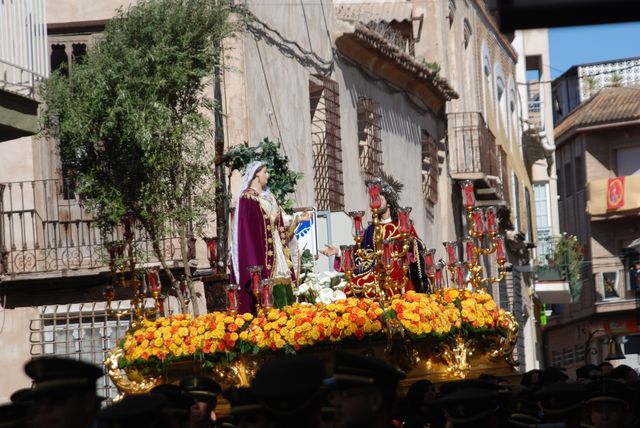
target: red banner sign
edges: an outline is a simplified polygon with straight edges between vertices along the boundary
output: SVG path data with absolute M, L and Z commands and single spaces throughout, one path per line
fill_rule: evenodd
M 613 178 L 608 180 L 607 195 L 607 210 L 615 210 L 620 208 L 624 206 L 624 182 L 625 176 Z

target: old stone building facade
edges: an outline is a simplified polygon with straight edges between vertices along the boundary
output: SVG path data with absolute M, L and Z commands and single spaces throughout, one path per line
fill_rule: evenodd
M 466 218 L 461 204 L 460 181 L 474 180 L 480 204 L 502 207 L 502 231 L 509 235 L 510 271 L 506 280 L 490 289 L 500 306 L 516 312 L 523 327 L 518 352 L 525 369 L 537 367 L 534 318 L 526 269 L 530 256 L 525 244 L 536 240 L 531 173 L 524 159 L 516 80 L 517 53 L 504 35 L 500 34 L 484 1 L 384 2 L 341 2 L 324 0 L 295 3 L 251 3 L 247 5 L 256 18 L 246 33 L 228 42 L 229 54 L 225 59 L 230 69 L 223 78 L 223 99 L 225 148 L 245 142 L 253 146 L 264 138 L 279 142 L 293 169 L 304 174 L 294 195 L 298 207 L 315 207 L 323 220 L 318 237 L 319 245 L 351 242 L 345 211 L 368 208 L 365 181 L 381 167 L 405 185 L 400 202 L 413 208 L 412 217 L 419 236 L 442 257 L 442 243 L 466 234 Z M 104 273 L 108 271 L 101 242 L 90 215 L 80 206 L 52 141 L 39 137 L 29 137 L 0 148 L 14 168 L 0 172 L 0 181 L 5 187 L 2 209 L 4 251 L 1 290 L 7 298 L 3 338 L 19 344 L 12 353 L 0 352 L 0 363 L 12 373 L 0 389 L 0 400 L 26 383 L 20 367 L 31 355 L 53 354 L 72 355 L 99 362 L 127 328 L 127 320 L 108 315 L 103 298 Z M 70 0 L 47 3 L 48 57 L 52 70 L 65 63 L 73 74 L 73 61 L 82 56 L 118 6 L 128 6 L 129 0 L 81 2 Z M 201 266 L 209 263 L 204 241 L 197 239 L 196 256 Z M 164 242 L 174 266 L 181 266 L 181 255 L 170 253 L 176 247 L 169 236 Z M 100 385 L 104 396 L 114 396 L 107 380 Z M 118 306 L 127 307 L 127 295 L 117 295 Z M 233 176 L 231 189 L 235 195 L 239 177 Z M 319 269 L 329 268 L 327 261 L 320 259 Z M 485 261 L 490 272 L 496 272 L 491 260 Z

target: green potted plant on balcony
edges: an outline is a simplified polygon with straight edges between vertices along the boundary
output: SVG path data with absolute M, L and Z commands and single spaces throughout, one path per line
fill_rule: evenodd
M 582 245 L 578 241 L 576 236 L 564 233 L 561 235 L 551 239 L 552 251 L 543 263 L 536 266 L 535 272 L 536 284 L 536 291 L 539 295 L 543 284 L 562 283 L 566 283 L 568 286 L 570 301 L 576 301 L 580 298 L 582 287 L 580 275 L 584 250 Z M 569 303 L 565 301 L 563 302 L 548 302 L 551 303 Z

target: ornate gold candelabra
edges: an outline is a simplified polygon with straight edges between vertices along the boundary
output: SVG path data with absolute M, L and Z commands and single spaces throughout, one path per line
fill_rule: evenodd
M 426 273 L 431 283 L 433 291 L 445 288 L 465 288 L 469 286 L 475 290 L 485 290 L 488 284 L 501 282 L 506 274 L 506 257 L 504 239 L 498 232 L 498 223 L 496 210 L 493 206 L 485 209 L 476 206 L 473 183 L 467 180 L 462 183 L 463 204 L 467 214 L 468 231 L 467 236 L 461 241 L 463 258 L 458 259 L 459 241 L 444 241 L 446 260 L 435 262 L 436 248 L 430 248 L 425 250 L 423 259 Z M 484 268 L 480 263 L 480 258 L 495 253 L 498 267 L 498 273 L 497 277 L 492 276 L 484 277 Z
M 133 315 L 135 325 L 143 319 L 155 316 L 161 311 L 162 304 L 161 289 L 159 272 L 157 268 L 141 274 L 136 269 L 136 261 L 134 244 L 133 221 L 132 216 L 128 216 L 123 219 L 124 235 L 124 241 L 111 242 L 107 244 L 110 260 L 109 264 L 112 276 L 111 284 L 105 286 L 104 295 L 107 301 L 106 314 L 120 318 Z M 128 288 L 131 296 L 129 308 L 114 310 L 112 304 L 116 294 L 116 287 Z M 149 293 L 155 302 L 152 308 L 145 307 L 146 298 Z
M 409 216 L 411 207 L 402 207 L 397 210 L 398 216 L 398 236 L 390 239 L 385 239 L 385 224 L 381 222 L 381 180 L 371 180 L 368 184 L 368 191 L 370 199 L 370 207 L 372 211 L 373 225 L 372 248 L 363 248 L 364 231 L 363 226 L 364 211 L 353 211 L 348 213 L 352 220 L 355 246 L 341 246 L 342 254 L 343 270 L 350 289 L 357 296 L 375 297 L 384 300 L 398 294 L 404 293 L 408 281 L 409 259 L 409 252 L 412 241 Z M 354 271 L 362 267 L 362 265 L 370 266 L 373 277 L 373 285 L 368 288 L 361 287 L 354 283 Z M 402 273 L 401 278 L 393 278 L 393 268 L 399 268 Z

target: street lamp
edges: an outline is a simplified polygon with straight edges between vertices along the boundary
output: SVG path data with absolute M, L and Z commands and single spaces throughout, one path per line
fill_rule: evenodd
M 617 339 L 617 336 L 613 335 L 609 336 L 607 341 L 608 349 L 607 355 L 604 360 L 607 361 L 625 359 L 625 356 L 621 346 Z M 585 344 L 584 357 L 584 361 L 585 365 L 589 363 L 589 355 L 591 354 L 595 355 L 597 352 L 597 350 L 591 347 L 591 342 L 593 338 L 597 333 L 602 332 L 607 334 L 607 331 L 603 329 L 597 329 L 590 332 L 587 339 Z M 585 332 L 587 331 L 583 330 Z

